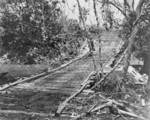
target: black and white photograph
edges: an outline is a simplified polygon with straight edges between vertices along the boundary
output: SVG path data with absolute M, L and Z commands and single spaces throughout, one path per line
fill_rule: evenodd
M 0 0 L 0 120 L 150 120 L 150 0 Z

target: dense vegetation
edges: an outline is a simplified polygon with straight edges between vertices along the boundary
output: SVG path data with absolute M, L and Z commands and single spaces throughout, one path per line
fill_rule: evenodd
M 74 56 L 78 54 L 78 48 L 80 48 L 81 44 L 84 41 L 80 38 L 83 37 L 81 28 L 76 20 L 70 20 L 66 18 L 68 17 L 64 15 L 61 7 L 59 6 L 62 5 L 63 7 L 64 0 L 62 3 L 58 1 L 51 1 L 49 2 L 45 0 L 6 0 L 1 6 L 2 10 L 3 10 L 2 14 L 1 23 L 0 25 L 3 30 L 3 33 L 1 37 L 2 39 L 2 43 L 3 53 L 8 54 L 8 58 L 13 62 L 21 63 L 25 63 L 29 64 L 41 62 L 44 58 L 45 59 L 51 60 L 59 57 L 62 58 L 66 57 L 69 53 L 70 56 Z
M 17 115 L 24 114 L 32 119 L 37 115 L 45 118 L 50 120 L 52 116 L 58 117 L 65 113 L 65 116 L 77 119 L 101 119 L 103 114 L 105 119 L 109 119 L 109 114 L 111 119 L 128 119 L 127 115 L 132 118 L 144 120 L 149 117 L 149 100 L 150 83 L 148 79 L 150 78 L 150 51 L 150 44 L 149 40 L 150 34 L 150 0 L 139 0 L 138 4 L 135 8 L 135 0 L 123 0 L 122 2 L 115 0 L 85 0 L 85 4 L 92 1 L 93 7 L 92 9 L 95 16 L 96 23 L 89 28 L 86 24 L 87 16 L 90 12 L 89 9 L 82 7 L 80 0 L 76 0 L 76 4 L 74 8 L 77 7 L 78 11 L 78 20 L 68 19 L 64 12 L 65 0 L 60 1 L 58 0 L 4 0 L 1 4 L 2 15 L 1 17 L 0 30 L 1 39 L 0 44 L 2 48 L 3 55 L 8 55 L 9 60 L 14 63 L 20 63 L 29 64 L 40 63 L 44 61 L 50 63 L 59 61 L 67 61 L 66 65 L 61 62 L 60 66 L 51 70 L 51 66 L 48 66 L 40 72 L 34 71 L 38 74 L 33 75 L 33 69 L 31 65 L 18 65 L 22 66 L 16 69 L 21 73 L 25 73 L 28 75 L 16 75 L 18 78 L 7 80 L 6 78 L 9 72 L 9 71 L 0 73 L 0 83 L 4 86 L 0 86 L 0 91 L 4 91 L 1 95 L 1 113 L 6 114 L 16 115 L 18 119 L 23 117 Z M 138 59 L 143 59 L 144 63 L 141 70 L 130 64 L 132 55 L 135 55 Z M 78 55 L 84 42 L 89 48 L 88 54 L 81 55 L 70 62 L 68 61 Z M 121 23 L 118 22 L 112 9 L 113 8 L 117 9 L 123 17 Z M 103 26 L 107 30 L 104 32 L 99 29 Z M 73 94 L 67 98 L 66 94 Z M 120 33 L 117 37 L 118 28 Z M 78 97 L 80 93 L 85 94 Z M 8 90 L 6 95 L 4 90 Z M 26 66 L 25 70 L 21 67 Z M 10 70 L 10 64 L 7 64 L 9 68 Z M 26 76 L 30 78 L 21 78 Z M 98 18 L 102 15 L 102 19 Z M 13 87 L 17 85 L 17 89 Z M 10 111 L 15 109 L 18 111 Z M 117 46 L 119 50 L 115 49 Z M 15 73 L 14 69 L 11 70 Z M 121 43 L 121 49 L 119 49 Z M 7 88 L 12 88 L 11 90 Z

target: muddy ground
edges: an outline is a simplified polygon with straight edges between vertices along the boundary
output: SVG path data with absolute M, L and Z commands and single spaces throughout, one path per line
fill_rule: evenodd
M 69 95 L 64 95 L 57 93 L 56 94 L 43 92 L 34 92 L 27 90 L 18 90 L 18 92 L 17 93 L 12 91 L 10 92 L 12 93 L 0 94 L 0 109 L 3 110 L 10 110 L 25 111 L 31 113 L 29 112 L 43 113 L 50 114 L 50 115 L 54 114 L 56 110 L 58 105 L 59 105 L 61 101 L 65 100 L 65 98 Z M 47 118 L 51 117 L 53 116 L 44 116 L 44 117 L 28 115 L 20 114 L 10 114 L 4 113 L 6 114 L 1 114 L 0 120 L 43 120 Z

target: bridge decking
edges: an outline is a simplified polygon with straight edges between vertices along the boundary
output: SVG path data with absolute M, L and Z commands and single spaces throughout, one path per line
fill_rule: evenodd
M 63 69 L 58 71 L 55 73 L 51 75 L 46 76 L 37 80 L 33 81 L 29 83 L 23 83 L 16 86 L 15 88 L 24 89 L 30 89 L 40 91 L 48 91 L 54 93 L 67 93 L 69 94 L 78 90 L 81 86 L 80 86 L 81 84 L 88 75 L 89 74 L 94 70 L 93 65 L 92 57 L 88 56 L 85 57 L 75 62 Z M 110 57 L 113 52 L 113 50 L 117 47 L 120 42 L 119 40 L 120 40 L 114 33 L 110 32 L 111 33 L 103 34 L 102 37 L 102 59 L 103 61 Z M 96 51 L 94 53 L 94 57 L 96 64 L 96 65 L 99 69 L 99 65 L 98 48 L 98 40 L 95 40 L 94 44 L 95 44 Z

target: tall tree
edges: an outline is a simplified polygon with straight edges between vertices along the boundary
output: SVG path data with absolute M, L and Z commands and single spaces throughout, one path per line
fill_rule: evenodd
M 58 1 L 47 2 L 46 0 L 31 0 L 33 1 L 25 0 L 6 0 L 6 3 L 4 8 L 3 9 L 3 13 L 1 26 L 4 30 L 4 35 L 2 36 L 2 40 L 3 46 L 6 52 L 10 53 L 10 54 L 12 58 L 17 57 L 18 59 L 22 59 L 23 57 L 33 49 L 36 48 L 38 49 L 38 53 L 43 55 L 44 56 L 45 56 L 52 51 L 56 50 L 55 51 L 56 55 L 59 51 L 59 45 L 60 39 L 58 38 L 53 39 L 53 36 L 57 36 L 56 35 L 61 33 L 63 25 L 59 22 L 59 17 L 61 13 L 61 10 L 57 7 Z
M 150 39 L 149 41 L 150 33 L 150 14 L 149 10 L 150 2 L 149 0 L 139 0 L 138 4 L 135 10 L 134 9 L 135 4 L 134 0 L 132 0 L 131 5 L 130 5 L 128 0 L 124 0 L 124 3 L 118 3 L 114 0 L 101 0 L 103 1 L 98 1 L 104 4 L 111 5 L 117 8 L 124 16 L 125 21 L 123 24 L 123 29 L 125 37 L 126 41 L 127 39 L 128 45 L 127 60 L 130 58 L 131 52 L 135 52 L 138 53 L 139 56 L 143 58 L 144 62 L 144 65 L 142 69 L 141 73 L 145 73 L 149 75 L 150 77 L 150 52 L 147 51 L 150 51 Z M 127 69 L 128 64 L 126 62 L 125 72 Z

